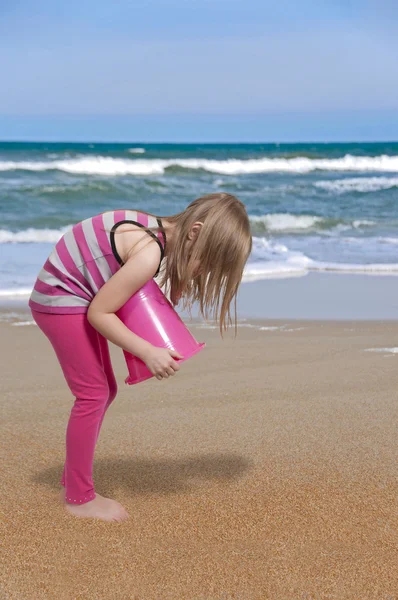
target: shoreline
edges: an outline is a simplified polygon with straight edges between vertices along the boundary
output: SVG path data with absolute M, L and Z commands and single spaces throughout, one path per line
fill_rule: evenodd
M 349 318 L 331 319 L 297 318 L 257 318 L 244 317 L 238 318 L 237 327 L 238 331 L 249 328 L 254 331 L 282 331 L 289 332 L 312 327 L 334 326 L 343 328 L 356 327 L 360 328 L 370 326 L 397 326 L 397 319 L 380 318 L 370 319 L 353 319 Z M 0 307 L 0 328 L 4 326 L 27 326 L 32 325 L 37 327 L 35 322 L 32 319 L 31 313 L 26 309 L 22 309 L 6 310 Z M 188 328 L 193 328 L 199 331 L 205 331 L 214 332 L 219 335 L 219 327 L 212 319 L 207 322 L 196 317 L 189 319 L 185 315 L 181 317 Z M 234 326 L 232 324 L 224 336 L 234 336 Z
M 302 276 L 266 279 L 241 283 L 237 299 L 238 321 L 247 320 L 314 320 L 339 322 L 340 321 L 373 321 L 398 320 L 398 277 L 393 275 L 370 275 L 346 273 L 317 273 L 311 272 Z M 2 296 L 0 300 L 0 313 L 13 312 L 31 314 L 27 303 L 29 296 L 7 297 Z M 197 308 L 193 306 L 192 315 L 194 320 L 201 320 Z M 177 307 L 177 311 L 184 320 L 189 320 L 189 315 Z

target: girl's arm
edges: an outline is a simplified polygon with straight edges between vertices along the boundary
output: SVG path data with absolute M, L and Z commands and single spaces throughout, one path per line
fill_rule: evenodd
M 184 358 L 177 351 L 166 348 L 158 348 L 135 334 L 126 327 L 115 313 L 120 308 L 150 279 L 155 275 L 161 255 L 159 245 L 152 238 L 148 243 L 148 235 L 144 232 L 137 232 L 137 237 L 142 237 L 134 247 L 133 252 L 129 257 L 124 259 L 125 263 L 101 288 L 95 296 L 89 306 L 87 317 L 90 324 L 109 340 L 118 346 L 143 360 L 153 375 L 159 380 L 173 375 L 181 368 L 174 358 Z M 140 243 L 146 236 L 145 246 Z M 141 244 L 141 250 L 137 250 Z

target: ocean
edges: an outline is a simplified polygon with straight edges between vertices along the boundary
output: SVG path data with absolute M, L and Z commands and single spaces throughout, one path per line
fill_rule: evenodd
M 227 144 L 12 143 L 0 143 L 0 297 L 29 296 L 38 272 L 60 236 L 75 223 L 103 211 L 120 208 L 135 208 L 165 216 L 181 211 L 191 201 L 203 194 L 224 191 L 235 195 L 245 203 L 251 222 L 253 237 L 253 251 L 245 269 L 244 281 L 269 278 L 292 277 L 314 271 L 398 275 L 398 143 Z

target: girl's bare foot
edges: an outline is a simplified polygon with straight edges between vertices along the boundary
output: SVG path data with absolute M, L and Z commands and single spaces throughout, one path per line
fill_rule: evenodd
M 122 505 L 116 501 L 102 496 L 97 493 L 94 499 L 86 503 L 77 505 L 65 502 L 65 489 L 63 488 L 60 493 L 60 499 L 64 502 L 65 508 L 69 513 L 77 517 L 94 518 L 106 521 L 116 521 L 121 522 L 128 519 L 129 515 Z

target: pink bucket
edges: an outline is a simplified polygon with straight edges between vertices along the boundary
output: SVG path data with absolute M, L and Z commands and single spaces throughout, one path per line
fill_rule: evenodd
M 204 347 L 206 343 L 198 343 L 189 331 L 169 301 L 165 296 L 155 281 L 151 279 L 122 306 L 116 313 L 125 326 L 133 332 L 155 346 L 174 350 L 182 355 L 184 359 L 173 359 L 177 362 L 182 362 L 197 353 Z M 143 361 L 127 351 L 123 350 L 129 373 L 125 381 L 129 385 L 135 384 L 153 377 L 151 372 Z

